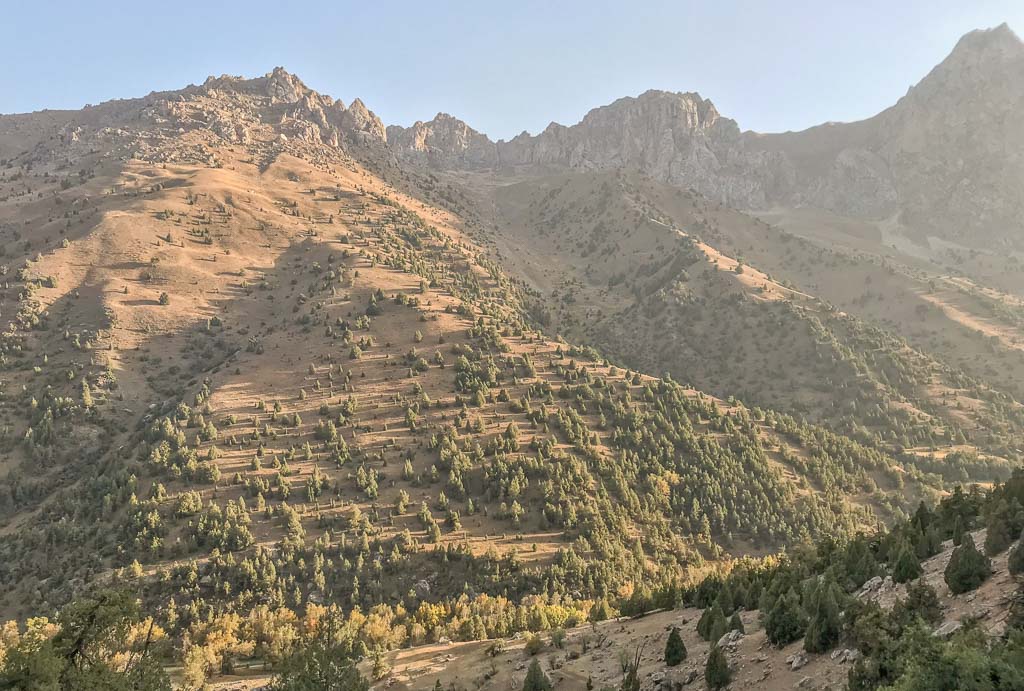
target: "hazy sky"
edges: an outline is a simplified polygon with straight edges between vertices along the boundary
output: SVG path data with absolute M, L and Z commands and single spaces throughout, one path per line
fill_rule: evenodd
M 851 120 L 869 116 L 891 104 L 947 54 L 964 32 L 1005 22 L 1024 32 L 1024 0 L 940 0 L 660 1 L 551 0 L 390 2 L 379 0 L 306 2 L 207 2 L 4 1 L 0 21 L 0 113 L 67 108 L 202 82 L 209 74 L 261 75 L 281 64 L 313 88 L 348 102 L 358 96 L 388 124 L 409 124 L 444 110 L 497 138 L 541 130 L 552 120 L 571 125 L 591 108 L 650 88 L 698 92 L 744 128 L 765 131 L 799 129 L 828 120 Z

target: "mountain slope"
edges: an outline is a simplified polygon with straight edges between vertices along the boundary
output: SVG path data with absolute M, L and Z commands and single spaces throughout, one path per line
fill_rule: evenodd
M 640 369 L 671 372 L 676 378 L 723 395 L 738 395 L 748 403 L 798 411 L 850 434 L 904 449 L 963 439 L 965 433 L 986 452 L 1015 460 L 1022 411 L 1014 386 L 971 379 L 960 371 L 803 291 L 832 286 L 828 297 L 878 321 L 892 313 L 866 307 L 858 285 L 845 296 L 839 288 L 852 280 L 831 281 L 844 271 L 884 293 L 888 307 L 940 323 L 945 312 L 927 308 L 927 282 L 856 256 L 829 252 L 743 215 L 655 183 L 637 174 L 565 174 L 496 188 L 496 257 L 533 286 L 535 311 L 542 322 L 572 338 L 588 342 Z M 961 326 L 964 343 L 980 344 L 972 331 Z M 1019 351 L 1008 349 L 1006 363 L 1019 366 Z M 951 345 L 943 355 L 967 352 Z M 953 338 L 955 324 L 940 324 Z M 818 284 L 806 280 L 819 267 Z
M 211 77 L 203 85 L 67 112 L 0 117 L 0 413 L 5 484 L 0 492 L 0 579 L 4 610 L 24 617 L 50 611 L 104 584 L 129 582 L 168 635 L 168 659 L 183 660 L 192 687 L 246 658 L 275 663 L 327 605 L 338 605 L 366 653 L 456 636 L 466 641 L 580 621 L 595 610 L 644 611 L 731 556 L 767 554 L 803 538 L 847 534 L 900 520 L 919 499 L 934 500 L 956 480 L 994 481 L 1019 460 L 1023 415 L 1014 384 L 967 372 L 952 362 L 969 341 L 964 330 L 932 350 L 863 320 L 901 319 L 913 298 L 942 304 L 944 318 L 927 314 L 929 327 L 965 329 L 989 309 L 1000 354 L 978 365 L 991 366 L 1020 344 L 1009 297 L 951 275 L 922 297 L 927 280 L 902 265 L 885 293 L 899 297 L 893 314 L 861 305 L 863 295 L 818 294 L 822 262 L 839 265 L 840 256 L 709 200 L 771 200 L 785 155 L 750 152 L 740 131 L 696 95 L 645 94 L 593 113 L 580 125 L 496 146 L 447 115 L 409 131 L 387 128 L 358 100 L 346 107 L 279 68 L 261 78 Z M 631 170 L 640 159 L 676 184 L 714 169 L 705 186 L 687 192 Z M 872 257 L 850 259 L 850 276 L 880 277 Z M 864 317 L 833 309 L 845 300 Z M 508 155 L 515 170 L 493 175 Z
M 414 607 L 418 601 L 449 602 L 465 590 L 517 598 L 557 584 L 580 603 L 607 592 L 673 577 L 729 553 L 760 553 L 803 535 L 842 532 L 900 515 L 910 502 L 941 487 L 878 450 L 773 411 L 753 411 L 685 386 L 615 367 L 595 352 L 546 337 L 527 322 L 527 294 L 476 246 L 460 217 L 431 204 L 419 177 L 394 171 L 371 123 L 279 71 L 259 80 L 215 79 L 205 85 L 54 117 L 17 118 L 27 149 L 9 154 L 0 185 L 4 253 L 4 446 L 6 463 L 1 571 L 10 610 L 31 614 L 59 603 L 130 565 L 155 605 L 173 597 L 193 607 L 303 606 L 317 602 Z M 442 557 L 462 564 L 407 600 Z M 379 167 L 404 183 L 404 192 L 370 171 Z M 174 624 L 178 634 L 196 622 L 195 617 Z

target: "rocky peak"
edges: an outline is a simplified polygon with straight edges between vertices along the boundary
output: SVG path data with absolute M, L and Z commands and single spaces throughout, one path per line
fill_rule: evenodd
M 667 179 L 683 183 L 683 169 L 692 167 L 681 159 L 695 156 L 695 148 L 707 146 L 696 142 L 705 138 L 733 138 L 739 133 L 735 123 L 720 116 L 713 104 L 695 93 L 675 93 L 652 90 L 635 97 L 622 98 L 608 105 L 591 110 L 578 124 L 570 126 L 552 123 L 536 137 L 525 132 L 508 141 L 494 142 L 462 121 L 445 113 L 439 113 L 432 121 L 415 123 L 411 128 L 392 127 L 388 129 L 388 141 L 399 157 L 416 163 L 447 167 L 512 166 L 564 166 L 581 169 L 630 168 L 662 171 Z
M 236 123 L 245 126 L 262 121 L 279 123 L 278 127 L 284 135 L 318 141 L 337 146 L 347 138 L 354 137 L 360 141 L 374 140 L 382 143 L 386 137 L 384 125 L 378 117 L 357 97 L 348 108 L 343 102 L 309 88 L 302 80 L 282 67 L 275 67 L 272 71 L 261 77 L 250 79 L 226 76 L 208 78 L 202 88 L 202 94 L 215 104 L 220 103 L 231 111 L 230 117 L 236 119 L 249 117 L 252 122 Z M 245 105 L 241 112 L 236 106 Z M 178 93 L 187 94 L 188 90 Z
M 265 90 L 266 94 L 271 97 L 272 102 L 294 103 L 312 91 L 297 77 L 289 73 L 282 67 L 278 66 L 270 73 L 265 76 L 266 81 Z
M 961 38 L 945 62 L 996 60 L 1011 58 L 1017 58 L 1024 54 L 1024 44 L 1007 24 L 1003 23 L 994 28 L 971 31 Z
M 962 37 L 948 57 L 939 64 L 920 82 L 908 91 L 907 98 L 934 101 L 936 97 L 944 98 L 947 102 L 962 98 L 965 93 L 977 94 L 996 85 L 998 89 L 1017 89 L 1024 74 L 1024 44 L 1005 23 L 992 29 L 973 31 Z
M 387 128 L 388 143 L 398 156 L 418 163 L 446 167 L 457 167 L 466 166 L 475 167 L 496 165 L 498 161 L 496 145 L 485 135 L 477 131 L 461 120 L 449 114 L 441 112 L 428 122 L 418 121 L 408 128 L 393 126 Z
M 720 116 L 712 101 L 701 98 L 697 93 L 680 93 L 650 90 L 637 97 L 627 97 L 619 99 L 608 105 L 591 110 L 577 126 L 583 128 L 606 127 L 616 127 L 640 120 L 652 121 L 670 128 L 695 131 L 709 129 L 719 121 Z
M 357 98 L 351 104 L 348 109 L 344 110 L 341 120 L 342 128 L 362 133 L 382 142 L 386 140 L 386 131 L 383 123 L 378 116 L 365 106 L 361 99 Z

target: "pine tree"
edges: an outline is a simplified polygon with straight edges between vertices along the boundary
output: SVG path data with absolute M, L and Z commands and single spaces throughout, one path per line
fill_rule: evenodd
M 1024 534 L 1011 551 L 1008 557 L 1008 570 L 1011 575 L 1016 575 L 1024 573 Z
M 910 624 L 918 617 L 933 626 L 939 623 L 942 619 L 942 609 L 936 591 L 923 580 L 918 580 L 907 587 L 907 597 L 893 609 L 895 619 L 903 619 L 905 624 Z
M 957 515 L 954 523 L 952 535 L 952 541 L 954 546 L 961 546 L 965 531 L 962 516 Z
M 989 556 L 996 556 L 1010 546 L 1013 541 L 1011 534 L 1011 527 L 1007 519 L 1005 511 L 995 511 L 990 517 L 987 523 L 986 537 L 984 545 L 985 554 Z
M 666 643 L 664 658 L 666 665 L 671 666 L 676 666 L 684 661 L 687 657 L 687 651 L 678 627 L 672 627 Z
M 921 565 L 916 553 L 906 541 L 902 541 L 898 549 L 892 572 L 893 580 L 898 583 L 905 583 L 913 580 L 919 577 L 923 572 Z
M 799 639 L 804 633 L 806 626 L 804 614 L 795 591 L 790 588 L 789 592 L 779 597 L 769 613 L 765 621 L 765 632 L 770 643 L 780 647 Z
M 831 584 L 827 581 L 823 581 L 819 585 L 813 598 L 814 607 L 807 628 L 804 641 L 805 650 L 812 653 L 820 653 L 831 649 L 838 641 L 840 630 L 839 608 L 836 602 Z
M 731 615 L 735 609 L 733 594 L 728 579 L 722 587 L 717 598 L 720 606 L 724 615 L 727 616 Z
M 991 561 L 984 555 L 978 551 L 970 534 L 965 534 L 961 545 L 954 550 L 944 572 L 944 579 L 953 594 L 960 594 L 977 588 L 991 573 Z
M 708 688 L 714 691 L 723 688 L 728 685 L 731 680 L 731 673 L 728 666 L 728 661 L 724 652 L 719 646 L 715 645 L 711 650 L 708 657 L 705 669 L 705 680 Z
M 742 621 L 738 611 L 733 613 L 728 625 L 728 629 L 731 631 L 738 631 L 745 634 L 745 628 Z
M 85 409 L 93 408 L 94 402 L 91 390 L 87 380 L 83 378 L 81 384 L 82 404 Z
M 697 627 L 697 631 L 703 640 L 714 642 L 718 639 L 713 637 L 713 633 L 717 630 L 721 631 L 720 635 L 725 632 L 726 620 L 723 612 L 717 600 L 716 600 L 713 605 L 705 610 L 698 622 Z
M 863 584 L 877 573 L 877 562 L 867 540 L 863 536 L 859 536 L 850 542 L 846 554 L 845 560 L 846 574 L 854 588 L 860 588 Z
M 718 642 L 721 637 L 728 633 L 728 624 L 721 609 L 716 607 L 715 610 L 716 613 L 709 629 L 708 641 L 714 645 Z
M 542 670 L 538 659 L 534 658 L 529 667 L 523 685 L 523 691 L 551 691 L 552 687 L 550 682 Z

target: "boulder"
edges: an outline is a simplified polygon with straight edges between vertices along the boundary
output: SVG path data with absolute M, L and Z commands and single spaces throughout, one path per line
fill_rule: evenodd
M 718 646 L 723 648 L 727 647 L 734 648 L 738 642 L 738 641 L 742 639 L 744 634 L 738 630 L 733 630 L 721 636 L 717 643 Z
M 963 627 L 961 621 L 952 621 L 952 620 L 943 623 L 933 631 L 933 635 L 942 638 L 949 638 Z

